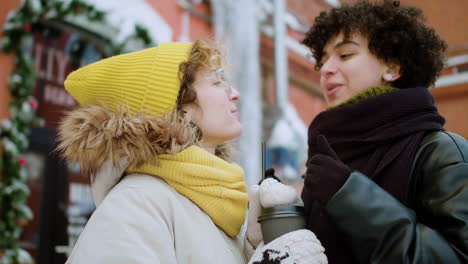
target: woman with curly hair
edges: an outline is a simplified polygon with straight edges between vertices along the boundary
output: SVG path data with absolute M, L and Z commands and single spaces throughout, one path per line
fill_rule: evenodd
M 86 263 L 162 263 L 166 264 L 199 263 L 246 263 L 242 243 L 239 234 L 246 215 L 247 197 L 243 170 L 229 159 L 229 141 L 239 136 L 242 130 L 236 104 L 240 97 L 239 92 L 230 85 L 224 74 L 224 55 L 216 46 L 206 41 L 196 41 L 192 43 L 163 43 L 156 47 L 108 58 L 79 69 L 68 76 L 65 82 L 65 89 L 82 105 L 66 116 L 60 127 L 59 138 L 60 142 L 59 149 L 67 160 L 79 163 L 82 172 L 91 175 L 94 201 L 97 207 L 80 236 L 67 262 L 71 264 Z
M 320 74 L 320 83 L 328 109 L 317 116 L 310 125 L 308 133 L 308 160 L 302 197 L 306 210 L 308 228 L 314 232 L 323 245 L 330 263 L 468 263 L 468 142 L 460 136 L 444 130 L 444 119 L 439 113 L 428 89 L 435 81 L 442 68 L 446 46 L 433 29 L 424 24 L 421 9 L 400 5 L 399 1 L 386 0 L 382 1 L 362 1 L 352 4 L 346 4 L 322 13 L 318 16 L 303 42 L 312 52 L 317 62 L 316 67 Z

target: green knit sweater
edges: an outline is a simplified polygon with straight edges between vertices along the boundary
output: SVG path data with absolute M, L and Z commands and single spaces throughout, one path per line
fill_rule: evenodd
M 359 93 L 347 100 L 335 106 L 327 107 L 327 110 L 338 108 L 344 106 L 353 104 L 365 99 L 376 96 L 386 93 L 394 91 L 399 90 L 398 88 L 383 86 L 374 86 Z

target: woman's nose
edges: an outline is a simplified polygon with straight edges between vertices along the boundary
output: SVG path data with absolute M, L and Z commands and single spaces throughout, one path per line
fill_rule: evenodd
M 239 92 L 236 88 L 232 87 L 231 88 L 231 93 L 229 95 L 230 100 L 235 101 L 239 100 L 240 98 L 240 94 Z
M 334 64 L 332 59 L 328 59 L 322 66 L 320 69 L 320 73 L 323 77 L 327 77 L 336 73 L 337 69 L 336 70 L 336 65 Z

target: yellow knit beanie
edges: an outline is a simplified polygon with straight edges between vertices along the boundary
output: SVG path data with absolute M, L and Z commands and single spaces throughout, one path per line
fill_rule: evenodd
M 126 108 L 133 114 L 139 111 L 145 111 L 149 114 L 159 116 L 175 107 L 180 87 L 180 83 L 178 75 L 180 63 L 188 60 L 189 53 L 192 45 L 191 43 L 163 43 L 156 47 L 107 58 L 81 68 L 71 73 L 65 81 L 65 88 L 82 106 L 97 105 L 104 105 L 114 112 L 121 107 Z

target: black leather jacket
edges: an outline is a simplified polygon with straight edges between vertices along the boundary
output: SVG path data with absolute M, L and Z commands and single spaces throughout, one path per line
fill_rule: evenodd
M 443 131 L 429 133 L 423 140 L 416 154 L 412 170 L 409 195 L 410 199 L 409 207 L 405 206 L 367 177 L 358 172 L 353 172 L 342 188 L 336 193 L 328 203 L 326 209 L 340 229 L 351 237 L 352 241 L 353 252 L 360 263 L 468 263 L 468 142 L 458 135 Z

